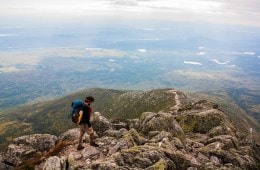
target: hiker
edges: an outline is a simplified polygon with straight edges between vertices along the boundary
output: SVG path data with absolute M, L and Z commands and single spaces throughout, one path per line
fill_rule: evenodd
M 84 101 L 83 107 L 80 109 L 79 116 L 77 124 L 79 125 L 80 133 L 77 150 L 80 150 L 84 148 L 81 143 L 82 141 L 83 136 L 85 132 L 90 136 L 90 145 L 96 147 L 100 146 L 94 142 L 94 132 L 90 122 L 91 113 L 92 111 L 92 107 L 90 106 L 93 101 L 94 103 L 94 98 L 92 96 L 88 96 Z

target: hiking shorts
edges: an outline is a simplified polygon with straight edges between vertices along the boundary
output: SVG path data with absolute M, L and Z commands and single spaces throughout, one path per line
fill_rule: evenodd
M 85 132 L 89 135 L 93 134 L 94 132 L 92 127 L 88 127 L 88 125 L 86 124 L 79 124 L 80 132 L 85 133 Z

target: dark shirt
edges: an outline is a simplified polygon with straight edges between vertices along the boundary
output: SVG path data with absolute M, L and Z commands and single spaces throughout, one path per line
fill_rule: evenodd
M 91 128 L 90 118 L 92 110 L 92 108 L 90 106 L 86 105 L 84 105 L 81 110 L 83 111 L 83 114 L 82 119 L 79 124 L 87 124 L 89 128 L 90 126 Z

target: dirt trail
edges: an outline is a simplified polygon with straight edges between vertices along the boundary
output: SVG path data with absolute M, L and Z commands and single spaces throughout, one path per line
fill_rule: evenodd
M 175 96 L 175 105 L 169 109 L 171 109 L 171 111 L 173 111 L 178 112 L 176 111 L 180 108 L 181 108 L 180 96 L 177 94 L 177 90 L 169 90 L 169 92 L 174 94 Z

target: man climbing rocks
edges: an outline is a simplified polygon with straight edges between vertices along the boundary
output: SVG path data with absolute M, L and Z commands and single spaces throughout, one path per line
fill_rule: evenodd
M 90 106 L 93 101 L 94 103 L 94 98 L 92 96 L 88 96 L 84 101 L 83 107 L 81 109 L 79 113 L 78 123 L 80 131 L 80 134 L 78 143 L 77 150 L 80 150 L 84 148 L 81 143 L 82 141 L 83 136 L 85 132 L 90 136 L 90 145 L 96 147 L 100 146 L 94 142 L 95 137 L 94 136 L 94 132 L 90 122 L 91 113 L 92 111 L 92 107 Z

